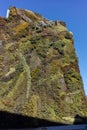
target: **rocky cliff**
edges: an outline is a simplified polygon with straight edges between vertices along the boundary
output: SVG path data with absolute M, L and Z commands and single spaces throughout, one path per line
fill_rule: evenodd
M 19 9 L 14 7 L 10 7 L 9 18 L 4 18 L 0 17 L 0 111 L 7 111 L 11 113 L 15 113 L 23 115 L 27 115 L 29 117 L 33 117 L 41 119 L 45 119 L 49 121 L 65 123 L 73 123 L 76 114 L 84 116 L 87 115 L 84 90 L 83 88 L 83 84 L 78 65 L 78 59 L 75 52 L 74 45 L 73 34 L 67 30 L 65 22 L 59 21 L 52 21 L 44 18 L 39 14 L 35 13 L 31 11 Z

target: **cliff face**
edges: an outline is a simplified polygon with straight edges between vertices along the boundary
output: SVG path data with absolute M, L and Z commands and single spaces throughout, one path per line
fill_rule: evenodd
M 44 18 L 40 15 L 31 11 L 19 9 L 12 7 L 10 9 L 9 17 L 5 19 L 6 18 L 0 18 L 0 110 L 2 110 L 14 113 L 25 115 L 32 117 L 37 117 L 41 119 L 45 119 L 57 122 L 72 123 L 76 114 L 83 115 L 87 114 L 85 110 L 85 98 L 82 80 L 80 74 L 78 64 L 78 60 L 75 52 L 74 45 L 73 37 L 72 33 L 68 31 L 64 22 L 60 21 L 51 21 Z

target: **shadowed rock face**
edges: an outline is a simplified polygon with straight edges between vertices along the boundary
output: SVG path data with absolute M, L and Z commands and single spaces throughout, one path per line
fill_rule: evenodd
M 64 123 L 68 124 L 74 122 L 74 118 L 76 114 L 84 116 L 87 115 L 86 106 L 85 94 L 84 93 L 83 84 L 78 65 L 78 60 L 75 51 L 74 47 L 74 43 L 72 33 L 68 31 L 64 22 L 60 21 L 51 21 L 42 17 L 41 15 L 27 10 L 18 9 L 14 7 L 10 7 L 9 18 L 0 18 L 0 110 L 2 110 L 27 116 L 36 118 L 45 119 L 51 121 Z
M 41 119 L 34 117 L 23 116 L 23 115 L 11 113 L 3 111 L 0 111 L 0 129 L 9 129 L 14 128 L 18 129 L 21 128 L 19 129 L 28 128 L 35 128 L 42 127 L 59 126 L 63 125 L 61 126 L 67 126 L 67 124 L 64 124 L 57 121 L 58 122 L 50 121 L 49 121 L 45 119 Z M 77 114 L 75 117 L 74 125 L 75 124 L 87 124 L 87 118 L 78 116 Z

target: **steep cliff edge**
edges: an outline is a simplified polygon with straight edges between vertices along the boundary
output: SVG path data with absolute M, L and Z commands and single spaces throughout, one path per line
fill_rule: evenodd
M 85 95 L 84 93 L 83 84 L 78 65 L 78 60 L 75 51 L 74 46 L 74 42 L 72 33 L 68 31 L 64 22 L 60 21 L 52 21 L 44 18 L 39 14 L 35 13 L 31 11 L 19 9 L 11 6 L 8 18 L 4 18 L 0 17 L 0 111 L 6 111 L 23 115 L 26 115 L 30 117 L 34 117 L 51 121 L 65 123 L 73 123 L 75 115 L 87 116 L 86 105 Z

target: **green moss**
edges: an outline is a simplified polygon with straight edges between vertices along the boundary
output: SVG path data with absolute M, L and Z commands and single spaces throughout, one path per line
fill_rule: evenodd
M 0 96 L 2 99 L 5 94 L 6 96 L 8 92 L 5 91 L 9 91 L 8 90 L 12 84 L 13 82 L 13 80 L 11 80 L 5 83 L 3 82 L 0 82 Z M 3 87 L 2 88 L 2 86 L 3 86 Z
M 31 72 L 31 75 L 32 79 L 37 79 L 38 77 L 39 75 L 40 77 L 41 69 L 42 68 L 38 67 L 36 69 Z
M 39 107 L 40 97 L 37 95 L 32 95 L 29 101 L 29 102 L 26 103 L 25 106 L 22 107 L 22 112 L 23 114 L 28 116 L 37 117 L 39 109 L 41 109 Z
M 48 114 L 49 112 L 48 116 L 49 120 L 50 118 L 54 121 L 56 121 L 56 114 L 54 110 L 54 108 L 52 108 L 52 107 L 48 105 L 47 108 Z
M 13 47 L 13 43 L 8 43 L 7 45 L 6 43 L 5 49 L 8 50 L 12 45 Z
M 24 69 L 23 64 L 17 64 L 16 67 L 16 71 L 19 73 L 24 71 Z
M 59 61 L 54 59 L 54 61 L 53 59 L 49 66 L 50 68 L 49 67 L 50 71 L 50 74 L 54 74 L 59 71 L 60 73 L 61 70 L 59 65 Z
M 65 43 L 60 40 L 56 42 L 55 42 L 52 44 L 54 48 L 54 49 L 58 50 L 58 51 L 60 55 L 64 55 L 63 47 L 65 46 Z
M 65 81 L 67 85 L 67 89 L 69 89 L 69 91 L 75 91 L 77 89 L 81 89 L 82 85 L 83 86 L 81 77 L 77 71 L 76 73 L 76 70 L 72 68 L 67 72 L 65 73 L 64 78 L 65 76 Z M 72 88 L 72 86 L 73 86 L 73 87 Z
M 48 49 L 50 48 L 50 44 L 48 39 L 43 39 L 45 40 L 42 39 L 40 40 L 38 40 L 36 48 L 36 51 L 39 56 L 43 58 L 46 58 L 47 56 Z
M 20 9 L 12 8 L 11 11 L 12 11 L 9 17 L 5 22 L 5 27 L 3 27 L 2 32 L 0 38 L 1 38 L 0 63 L 0 110 L 5 110 L 10 112 L 14 112 L 29 116 L 31 117 L 44 119 L 46 120 L 58 122 L 69 123 L 77 113 L 83 115 L 87 113 L 86 110 L 87 106 L 84 106 L 84 94 L 82 80 L 79 71 L 78 66 L 78 62 L 75 51 L 74 47 L 72 34 L 68 32 L 67 28 L 65 27 L 65 23 L 61 22 L 52 22 L 49 20 L 42 18 L 41 16 L 30 11 L 24 11 Z M 48 25 L 45 27 L 43 27 L 38 24 L 42 21 Z M 24 21 L 30 21 L 29 23 Z
M 31 79 L 30 66 L 29 67 L 24 56 L 21 51 L 22 50 L 17 50 L 17 54 L 20 60 L 22 65 L 23 65 L 24 70 L 27 76 L 27 86 L 26 97 L 28 100 L 30 91 L 31 85 Z
M 20 91 L 18 91 L 18 88 L 21 87 L 22 87 L 21 84 L 21 80 L 24 81 L 23 78 L 24 80 L 24 73 L 21 73 L 19 76 L 19 77 L 16 82 L 15 85 L 14 85 L 12 90 L 10 90 L 7 96 L 7 98 L 13 98 L 13 100 L 15 96 L 19 95 Z M 21 89 L 23 88 L 19 88 Z

